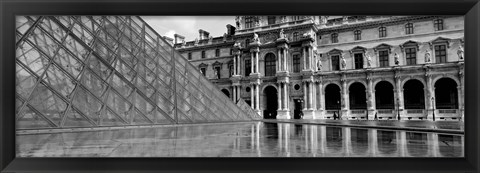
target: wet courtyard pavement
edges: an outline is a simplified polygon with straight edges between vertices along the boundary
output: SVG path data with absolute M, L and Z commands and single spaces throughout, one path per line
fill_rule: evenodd
M 248 122 L 244 123 L 216 124 L 127 129 L 43 134 L 17 134 L 17 157 L 464 157 L 464 136 L 460 134 L 427 132 L 351 127 L 329 126 L 314 124 L 275 123 L 257 122 Z

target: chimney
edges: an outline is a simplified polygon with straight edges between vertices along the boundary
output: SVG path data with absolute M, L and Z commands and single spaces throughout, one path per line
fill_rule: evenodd
M 209 37 L 209 32 L 205 31 L 201 29 L 199 29 L 199 40 L 208 39 Z
M 184 36 L 178 34 L 174 34 L 174 38 L 175 38 L 174 42 L 175 44 L 182 43 L 183 43 L 183 42 L 185 38 Z
M 169 43 L 169 44 L 173 46 L 173 39 L 165 36 L 162 37 Z
M 227 34 L 230 35 L 234 35 L 235 33 L 236 28 L 233 26 L 229 24 L 226 25 L 227 29 Z

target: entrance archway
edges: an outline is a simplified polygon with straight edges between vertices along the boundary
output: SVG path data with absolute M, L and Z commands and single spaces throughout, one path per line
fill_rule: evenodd
M 341 108 L 341 97 L 340 88 L 338 85 L 334 84 L 328 84 L 325 89 L 325 109 L 328 110 L 340 110 Z
M 263 112 L 264 118 L 267 119 L 275 119 L 277 114 L 278 104 L 278 93 L 275 87 L 271 86 L 267 86 L 264 90 L 265 99 L 264 100 L 265 105 L 265 109 Z
M 349 97 L 350 109 L 353 110 L 365 110 L 367 109 L 366 96 L 366 90 L 365 86 L 362 83 L 356 82 L 352 84 L 351 84 L 349 88 Z
M 394 109 L 394 94 L 393 85 L 389 82 L 385 81 L 381 81 L 377 83 L 375 87 L 375 99 L 376 109 Z
M 228 90 L 224 89 L 220 90 L 228 97 L 230 98 L 230 95 Z
M 458 99 L 457 84 L 453 79 L 449 78 L 441 78 L 435 82 L 435 99 L 436 109 L 458 109 Z
M 404 91 L 404 103 L 405 109 L 425 109 L 424 87 L 423 83 L 418 80 L 414 79 L 413 79 L 406 82 L 403 87 Z

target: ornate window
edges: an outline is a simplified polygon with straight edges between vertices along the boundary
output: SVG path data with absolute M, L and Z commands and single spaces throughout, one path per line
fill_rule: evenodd
M 380 50 L 379 52 L 378 50 L 379 60 L 379 66 L 382 67 L 388 67 L 389 65 L 389 55 L 388 50 Z
M 363 54 L 361 53 L 357 53 L 355 54 L 354 55 L 355 69 L 362 69 L 363 67 Z
M 276 64 L 275 55 L 271 53 L 268 53 L 265 57 L 265 76 L 274 76 L 276 72 Z
M 205 51 L 202 51 L 201 53 L 201 57 L 203 60 L 206 56 Z
M 387 36 L 387 34 L 386 27 L 380 27 L 379 30 L 379 37 L 382 38 Z
M 276 17 L 274 16 L 268 16 L 268 25 L 275 24 Z
M 435 52 L 435 59 L 436 63 L 445 63 L 447 62 L 446 49 L 446 45 L 442 45 L 444 44 L 440 45 L 436 45 L 434 46 Z
M 216 62 L 212 64 L 214 72 L 216 78 L 219 79 L 221 78 L 221 73 L 222 63 L 218 62 L 217 60 Z
M 245 76 L 249 76 L 249 75 L 251 72 L 251 60 L 250 59 L 246 59 L 245 62 Z
M 408 34 L 413 34 L 414 32 L 413 23 L 407 23 L 405 26 L 405 33 Z
M 292 60 L 293 58 L 293 72 L 300 72 L 300 54 L 294 54 Z
M 438 19 L 434 20 L 434 27 L 435 31 L 440 31 L 444 29 L 443 23 L 443 19 Z
M 333 33 L 332 35 L 331 33 L 331 43 L 338 43 L 338 34 L 337 33 Z
M 253 16 L 245 16 L 245 28 L 250 28 L 254 27 L 254 23 L 255 17 Z
M 339 58 L 340 60 L 340 55 L 333 55 L 331 56 L 332 66 L 332 71 L 336 71 L 340 70 L 340 65 Z
M 293 41 L 297 41 L 299 38 L 300 34 L 298 32 L 294 32 L 293 35 Z
M 354 33 L 354 40 L 361 40 L 361 30 L 355 30 Z
M 416 55 L 417 53 L 416 48 L 405 48 L 406 61 L 407 65 L 415 65 L 416 63 Z
M 220 49 L 216 49 L 215 52 L 215 56 L 218 57 L 220 56 Z

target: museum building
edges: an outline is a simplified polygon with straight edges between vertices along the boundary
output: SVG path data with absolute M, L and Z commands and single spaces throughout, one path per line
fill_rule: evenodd
M 386 120 L 391 119 L 414 120 L 463 120 L 464 108 L 464 16 L 235 16 L 235 26 L 227 25 L 227 33 L 219 37 L 213 37 L 206 31 L 199 29 L 199 38 L 186 42 L 183 36 L 175 34 L 174 47 L 194 66 L 224 93 L 234 101 L 243 99 L 259 114 L 266 118 L 289 119 L 332 119 L 337 117 L 343 119 L 375 119 Z

